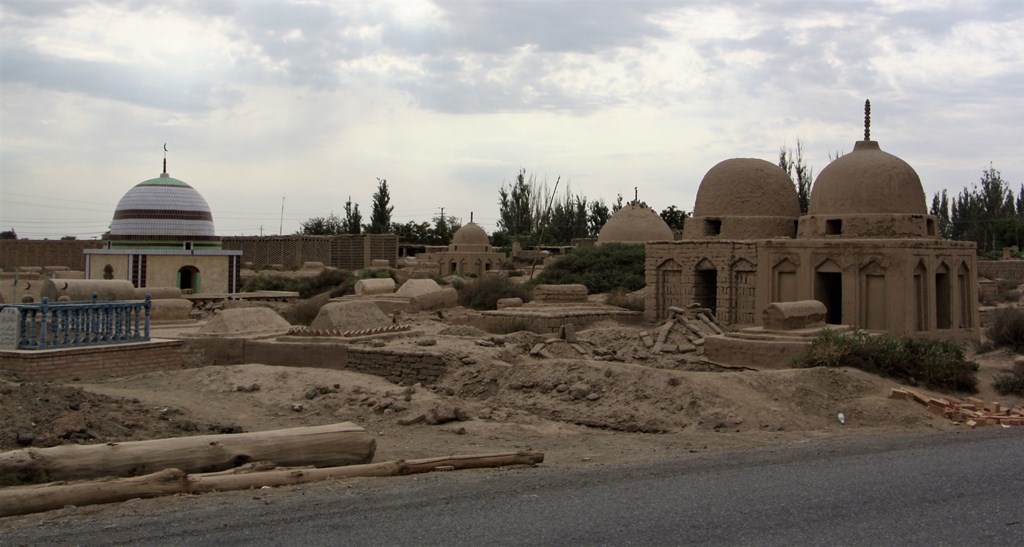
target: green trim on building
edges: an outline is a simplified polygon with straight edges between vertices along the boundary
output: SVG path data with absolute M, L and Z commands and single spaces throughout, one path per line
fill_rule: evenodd
M 155 178 L 149 179 L 137 184 L 136 186 L 162 186 L 185 187 L 191 188 L 191 186 L 185 182 L 171 177 L 159 177 Z

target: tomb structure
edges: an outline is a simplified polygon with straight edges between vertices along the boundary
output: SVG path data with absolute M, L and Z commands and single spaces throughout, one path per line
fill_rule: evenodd
M 128 191 L 117 205 L 109 233 L 103 236 L 103 249 L 84 249 L 86 260 L 86 278 L 91 279 L 126 279 L 136 287 L 175 287 L 189 294 L 213 294 L 234 293 L 239 290 L 239 271 L 242 252 L 237 250 L 222 250 L 220 238 L 215 234 L 212 215 L 206 200 L 191 185 L 169 176 L 165 157 L 162 173 L 158 177 L 141 182 Z
M 445 252 L 417 255 L 428 261 L 437 261 L 437 273 L 441 275 L 473 275 L 481 278 L 486 272 L 503 267 L 507 258 L 504 253 L 496 252 L 492 246 L 486 233 L 481 227 L 473 222 L 471 214 L 471 221 L 457 230 L 453 236 L 451 243 Z
M 699 186 L 692 219 L 686 221 L 682 241 L 649 241 L 646 245 L 645 273 L 646 279 L 645 320 L 658 321 L 668 317 L 670 308 L 695 305 L 710 309 L 720 323 L 738 327 L 763 325 L 762 311 L 771 303 L 816 300 L 824 304 L 826 325 L 847 325 L 870 331 L 961 339 L 979 338 L 977 262 L 974 242 L 942 240 L 937 234 L 935 217 L 928 214 L 925 196 L 918 173 L 902 159 L 881 150 L 878 142 L 870 139 L 870 104 L 866 102 L 865 139 L 855 143 L 854 150 L 836 159 L 823 169 L 814 182 L 808 212 L 801 216 L 794 186 L 782 168 L 758 159 L 728 159 L 709 170 Z

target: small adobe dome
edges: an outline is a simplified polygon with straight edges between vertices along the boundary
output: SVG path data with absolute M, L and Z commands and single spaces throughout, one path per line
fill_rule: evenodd
M 449 251 L 454 252 L 490 252 L 491 250 L 489 239 L 485 231 L 471 220 L 469 223 L 459 228 L 455 233 L 449 246 Z
M 628 204 L 613 214 L 601 229 L 596 244 L 615 242 L 628 243 L 642 243 L 647 241 L 664 240 L 670 241 L 674 239 L 673 232 L 661 217 L 651 208 L 636 204 Z
M 171 177 L 165 172 L 158 177 L 141 182 L 132 188 L 124 195 L 116 206 L 110 232 L 105 238 L 114 242 L 136 241 L 132 246 L 138 246 L 142 240 L 153 244 L 148 246 L 179 246 L 186 241 L 192 241 L 201 246 L 219 245 L 219 239 L 215 234 L 214 225 L 210 208 L 202 195 L 187 183 Z
M 928 214 L 925 195 L 919 176 L 910 165 L 898 157 L 882 151 L 876 141 L 857 141 L 852 152 L 844 155 L 832 162 L 821 171 L 813 186 L 808 214 L 813 215 L 858 214 Z
M 703 178 L 698 190 L 694 206 L 694 217 L 743 217 L 760 216 L 797 218 L 800 214 L 799 200 L 792 181 L 785 171 L 776 165 L 764 160 L 751 158 L 735 158 L 722 161 L 710 169 Z

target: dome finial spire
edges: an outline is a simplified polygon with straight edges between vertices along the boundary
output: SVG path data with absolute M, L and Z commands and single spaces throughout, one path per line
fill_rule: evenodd
M 167 145 L 168 144 L 164 143 L 163 148 L 164 152 L 163 165 L 163 170 L 160 176 L 162 178 L 168 178 L 169 176 L 167 169 Z
M 864 124 L 864 141 L 870 141 L 870 119 L 871 109 L 870 100 L 866 100 L 864 108 L 865 113 Z

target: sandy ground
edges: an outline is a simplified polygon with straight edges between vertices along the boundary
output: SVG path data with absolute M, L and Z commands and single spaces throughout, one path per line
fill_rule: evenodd
M 546 453 L 545 465 L 611 464 L 669 458 L 676 454 L 739 449 L 826 437 L 882 434 L 916 430 L 943 430 L 963 427 L 928 412 L 917 404 L 887 397 L 896 382 L 851 369 L 751 370 L 716 367 L 691 354 L 653 356 L 638 341 L 637 328 L 608 322 L 578 333 L 580 343 L 602 358 L 584 359 L 566 344 L 548 344 L 548 357 L 530 356 L 530 348 L 545 337 L 524 331 L 498 338 L 468 326 L 452 326 L 431 313 L 405 318 L 414 325 L 414 334 L 384 342 L 390 347 L 414 347 L 423 336 L 437 339 L 436 350 L 450 354 L 463 363 L 432 386 L 398 386 L 378 377 L 345 371 L 253 364 L 196 368 L 98 381 L 46 384 L 0 381 L 0 450 L 78 442 L 93 443 L 212 433 L 264 430 L 350 421 L 377 435 L 377 460 L 534 449 Z M 1002 350 L 978 356 L 981 398 L 1020 406 L 1021 398 L 999 397 L 991 387 L 992 377 L 1012 364 L 1013 355 Z M 195 327 L 166 330 L 161 335 L 181 335 Z

